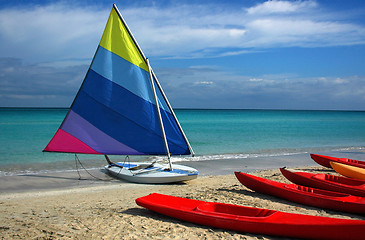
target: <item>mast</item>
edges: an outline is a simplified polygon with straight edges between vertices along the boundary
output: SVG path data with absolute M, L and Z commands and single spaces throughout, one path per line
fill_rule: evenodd
M 178 127 L 181 132 L 184 139 L 186 143 L 187 144 L 193 158 L 195 154 L 183 130 L 175 114 L 173 109 L 166 96 L 153 70 L 149 64 L 147 59 L 144 54 L 138 43 L 134 37 L 127 24 L 115 4 L 113 4 L 113 6 L 124 25 L 129 34 L 137 47 L 137 48 L 142 56 L 146 62 L 150 71 L 149 71 L 152 76 L 152 80 L 151 78 L 152 84 L 151 82 L 152 86 L 154 89 L 153 81 L 153 79 L 156 83 L 163 97 L 166 102 L 169 109 L 176 122 Z M 153 89 L 154 95 L 156 95 L 155 90 Z M 170 164 L 170 155 L 168 155 L 169 161 Z M 160 112 L 158 110 L 159 114 L 160 116 Z M 162 119 L 160 117 L 161 121 L 162 123 Z M 163 124 L 161 126 L 163 129 Z M 156 104 L 158 105 L 157 101 Z
M 149 61 L 147 58 L 146 61 L 148 66 L 150 79 L 152 89 L 154 96 L 156 107 L 160 123 L 161 130 L 164 141 L 165 148 L 168 159 L 169 165 L 170 170 L 172 170 L 172 166 L 170 157 L 170 153 L 168 145 L 164 127 L 160 111 L 157 95 L 155 90 L 153 78 L 152 74 L 152 70 L 150 66 Z

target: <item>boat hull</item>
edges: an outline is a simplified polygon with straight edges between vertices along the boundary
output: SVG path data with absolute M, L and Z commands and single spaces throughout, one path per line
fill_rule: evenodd
M 186 166 L 174 164 L 173 166 L 173 170 L 168 170 L 168 164 L 160 164 L 156 163 L 151 166 L 150 167 L 151 163 L 135 162 L 128 163 L 115 163 L 115 165 L 109 165 L 105 166 L 105 168 L 109 174 L 117 178 L 125 180 L 131 182 L 139 183 L 156 184 L 169 183 L 186 181 L 196 179 L 199 173 L 196 169 Z M 122 166 L 123 168 L 119 167 Z
M 356 179 L 365 180 L 365 169 L 357 167 L 339 163 L 337 162 L 330 162 L 331 165 L 334 170 L 338 173 L 344 176 Z
M 239 172 L 235 172 L 237 179 L 244 185 L 252 190 L 266 194 L 289 200 L 290 201 L 300 203 L 306 205 L 329 209 L 345 212 L 349 212 L 359 214 L 365 214 L 365 197 L 353 196 L 348 194 L 307 187 L 294 184 L 286 184 Z
M 318 164 L 328 168 L 332 168 L 330 164 L 330 161 L 344 164 L 362 168 L 365 168 L 365 161 L 362 161 L 345 158 L 339 158 L 321 155 L 315 154 L 311 154 L 311 158 Z
M 154 193 L 135 200 L 138 205 L 158 213 L 193 223 L 241 232 L 298 238 L 317 239 L 361 239 L 365 233 L 365 221 L 358 220 L 340 219 L 289 213 L 266 209 L 254 208 L 229 204 L 208 202 Z
M 287 170 L 283 168 L 280 168 L 281 173 L 290 181 L 296 184 L 301 185 L 333 191 L 338 192 L 347 193 L 352 195 L 365 197 L 365 181 L 361 180 L 353 179 L 345 177 L 331 175 L 322 173 L 318 174 L 309 173 L 305 172 L 292 172 Z

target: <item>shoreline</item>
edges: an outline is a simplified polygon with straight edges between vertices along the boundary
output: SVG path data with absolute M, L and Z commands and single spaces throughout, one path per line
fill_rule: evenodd
M 81 239 L 170 239 L 174 238 L 183 239 L 278 239 L 270 236 L 242 233 L 213 228 L 182 221 L 155 213 L 140 207 L 135 203 L 135 199 L 155 192 L 176 196 L 214 202 L 220 202 L 262 208 L 272 209 L 287 212 L 339 218 L 365 220 L 363 216 L 312 207 L 290 202 L 285 200 L 251 191 L 239 183 L 232 172 L 227 175 L 207 175 L 188 182 L 176 184 L 155 185 L 128 183 L 112 181 L 106 184 L 95 183 L 90 180 L 79 185 L 68 188 L 59 188 L 23 191 L 24 192 L 1 192 L 0 197 L 0 214 L 2 218 L 0 225 L 0 233 L 4 239 L 28 239 L 32 238 L 47 239 L 62 239 L 66 238 Z M 251 174 L 278 181 L 290 183 L 280 173 L 279 169 L 272 169 L 252 172 Z M 291 168 L 299 171 L 335 173 L 329 169 L 318 166 L 309 166 Z
M 117 179 L 107 174 L 103 167 L 98 168 L 93 168 L 86 171 L 82 169 L 62 171 L 55 171 L 21 174 L 6 176 L 0 176 L 0 195 L 4 193 L 20 193 L 30 191 L 47 191 L 89 187 L 121 184 L 119 185 L 131 184 L 131 183 L 121 179 Z M 297 162 L 292 163 L 289 161 L 276 161 L 275 157 L 270 157 L 271 162 L 265 161 L 259 158 L 247 159 L 226 159 L 216 160 L 194 161 L 178 163 L 198 169 L 199 173 L 198 178 L 210 176 L 230 175 L 234 173 L 234 171 L 251 172 L 269 169 L 277 169 L 281 167 L 293 167 L 297 166 Z
M 256 169 L 264 169 L 265 164 L 276 164 L 275 167 L 280 166 L 285 166 L 281 164 L 288 164 L 292 166 L 312 165 L 313 163 L 309 156 L 310 153 L 356 159 L 364 159 L 365 148 L 361 146 L 354 147 L 344 146 L 339 146 L 335 147 L 331 147 L 287 149 L 270 149 L 247 152 L 220 153 L 196 155 L 194 157 L 184 156 L 172 156 L 173 163 L 182 164 L 197 164 L 203 169 L 208 161 L 209 163 L 224 162 L 235 162 L 239 166 L 243 164 L 250 167 L 256 166 Z M 14 158 L 11 162 L 7 161 L 0 161 L 0 177 L 7 176 L 51 173 L 55 172 L 76 171 L 76 167 L 90 169 L 98 169 L 103 167 L 107 163 L 104 159 L 98 155 L 78 154 L 81 164 L 75 162 L 75 158 L 73 154 L 61 153 L 54 154 L 46 153 L 41 153 L 44 155 L 37 156 L 35 161 L 25 161 L 24 156 L 20 159 Z M 138 156 L 130 156 L 131 161 L 146 161 L 163 160 L 166 158 L 160 157 Z M 125 158 L 110 156 L 112 162 L 123 162 Z
M 104 162 L 98 167 L 87 168 L 88 173 L 83 168 L 76 169 L 76 166 L 71 170 L 69 169 L 65 171 L 57 170 L 42 171 L 31 173 L 25 173 L 10 175 L 0 175 L 0 194 L 5 193 L 10 193 L 23 192 L 31 190 L 38 191 L 42 191 L 83 187 L 103 185 L 122 184 L 129 184 L 128 182 L 110 177 L 104 170 Z M 310 158 L 309 153 L 305 152 L 286 155 L 287 154 L 268 156 L 253 156 L 245 158 L 226 158 L 210 160 L 176 162 L 176 163 L 195 168 L 200 172 L 199 177 L 222 175 L 229 175 L 234 173 L 234 171 L 240 171 L 249 173 L 256 171 L 272 169 L 277 169 L 281 167 L 287 167 L 292 168 L 300 166 L 319 166 Z M 342 151 L 319 152 L 318 154 L 340 157 L 347 157 L 353 159 L 364 159 L 364 150 L 348 150 Z M 80 175 L 82 180 L 78 179 Z M 92 174 L 91 176 L 88 172 Z

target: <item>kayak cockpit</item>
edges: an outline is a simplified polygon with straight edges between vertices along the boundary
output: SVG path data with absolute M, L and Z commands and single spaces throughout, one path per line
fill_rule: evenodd
M 302 192 L 306 192 L 320 195 L 330 197 L 349 197 L 350 195 L 345 193 L 335 192 L 318 189 L 309 187 L 292 184 L 285 185 L 286 188 L 297 190 Z
M 241 206 L 232 205 L 228 204 L 210 203 L 205 203 L 198 205 L 195 209 L 195 211 L 199 212 L 203 212 L 206 214 L 220 215 L 229 218 L 245 217 L 256 218 L 262 218 L 270 216 L 277 212 L 277 211 L 273 210 L 265 209 L 254 208 Z
M 355 179 L 346 178 L 333 175 L 325 174 L 317 174 L 313 176 L 314 179 L 325 180 L 331 182 L 333 182 L 347 185 L 356 186 L 361 186 L 365 184 L 365 181 L 363 181 Z

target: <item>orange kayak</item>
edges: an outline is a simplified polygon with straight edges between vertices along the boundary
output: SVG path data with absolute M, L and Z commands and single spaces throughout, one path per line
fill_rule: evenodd
M 332 162 L 331 160 L 330 164 L 333 169 L 338 173 L 344 176 L 352 178 L 357 179 L 365 180 L 365 169 L 363 168 L 352 166 L 336 162 Z
M 330 161 L 344 164 L 362 168 L 365 168 L 365 161 L 356 160 L 352 159 L 344 158 L 338 158 L 329 156 L 314 154 L 310 154 L 311 158 L 318 164 L 328 168 L 331 168 Z

